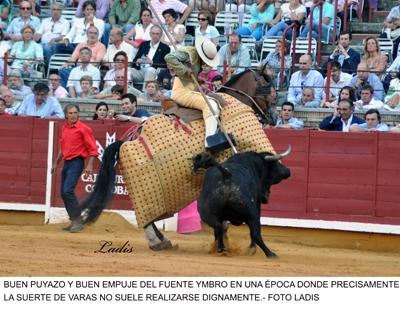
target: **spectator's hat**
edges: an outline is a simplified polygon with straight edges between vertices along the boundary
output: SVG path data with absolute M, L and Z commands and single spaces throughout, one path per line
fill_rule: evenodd
M 219 64 L 219 56 L 217 50 L 217 48 L 214 43 L 210 41 L 207 37 L 203 36 L 198 36 L 196 39 L 195 44 L 196 50 L 202 60 L 208 65 L 212 67 L 217 67 Z

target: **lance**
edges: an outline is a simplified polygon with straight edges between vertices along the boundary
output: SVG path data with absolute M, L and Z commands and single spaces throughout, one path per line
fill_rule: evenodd
M 200 86 L 198 82 L 196 77 L 192 71 L 191 73 L 191 78 L 200 93 L 207 104 L 210 110 L 214 116 L 222 133 L 223 133 L 234 153 L 237 154 L 238 152 L 232 140 L 225 130 L 223 125 L 213 108 L 204 92 Z M 177 48 L 171 35 L 166 29 L 164 25 L 162 23 L 159 16 L 157 14 L 149 0 L 145 0 L 148 6 L 151 10 L 156 18 L 158 22 L 160 27 L 165 34 L 166 35 L 173 46 L 176 51 L 178 49 Z

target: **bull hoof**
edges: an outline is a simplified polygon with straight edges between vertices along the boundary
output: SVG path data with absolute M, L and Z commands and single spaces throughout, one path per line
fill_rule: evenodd
M 274 252 L 270 251 L 270 252 L 266 254 L 267 258 L 278 258 L 278 257 Z
M 154 245 L 149 245 L 149 248 L 154 251 L 171 250 L 176 250 L 178 247 L 178 245 L 172 245 L 171 241 L 169 240 L 167 240 Z

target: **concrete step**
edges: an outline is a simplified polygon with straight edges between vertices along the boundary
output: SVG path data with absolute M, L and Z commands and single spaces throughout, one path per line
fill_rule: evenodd
M 381 33 L 383 26 L 383 24 L 382 23 L 370 22 L 372 23 L 364 22 L 353 22 L 352 25 L 353 31 L 353 35 L 354 37 L 354 33 L 368 33 L 377 34 Z

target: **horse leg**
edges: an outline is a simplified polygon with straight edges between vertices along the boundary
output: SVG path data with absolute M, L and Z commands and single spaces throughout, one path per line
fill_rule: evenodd
M 158 229 L 154 223 L 151 223 L 144 227 L 145 235 L 149 242 L 149 248 L 152 250 L 156 251 L 172 249 L 173 247 L 171 241 L 166 238 Z

